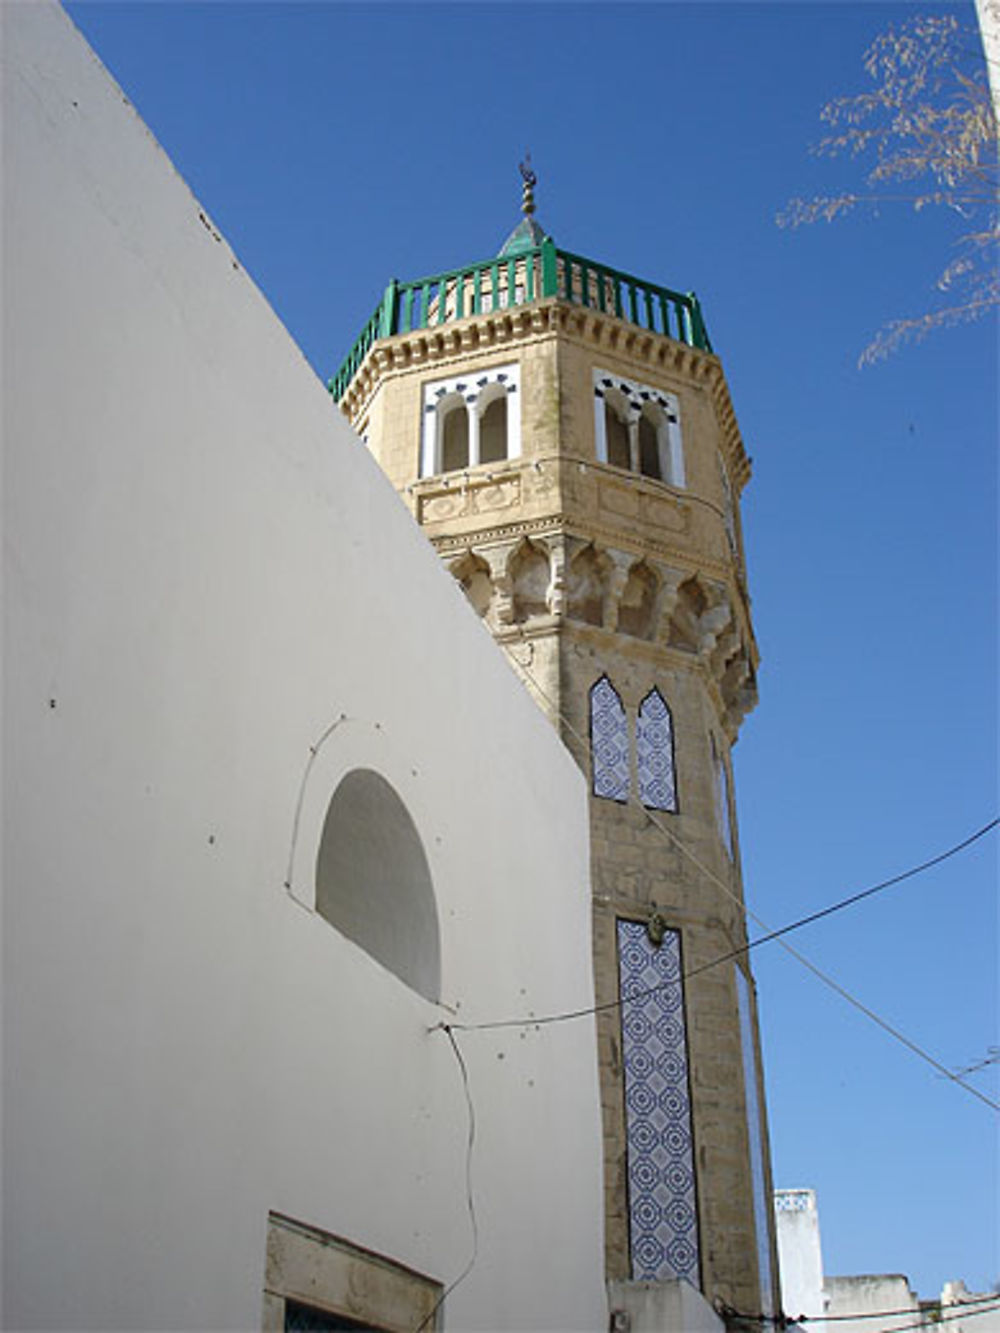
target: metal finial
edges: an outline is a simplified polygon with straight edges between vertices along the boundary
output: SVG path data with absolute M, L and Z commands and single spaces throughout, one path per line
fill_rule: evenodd
M 526 161 L 519 163 L 519 169 L 523 180 L 522 199 L 521 211 L 529 217 L 534 213 L 535 209 L 533 190 L 537 182 L 537 176 L 531 166 L 530 151 L 525 154 Z

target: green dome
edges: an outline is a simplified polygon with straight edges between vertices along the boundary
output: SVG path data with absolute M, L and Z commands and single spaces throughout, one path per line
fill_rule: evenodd
M 519 254 L 525 251 L 539 246 L 543 240 L 548 239 L 544 230 L 531 216 L 525 216 L 510 234 L 499 252 L 498 257 L 506 257 Z

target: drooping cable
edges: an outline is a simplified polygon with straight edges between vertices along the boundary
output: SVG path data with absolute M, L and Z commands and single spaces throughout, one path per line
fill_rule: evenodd
M 774 932 L 757 914 L 750 910 L 726 882 L 707 866 L 648 808 L 645 816 L 655 828 L 770 937 L 779 940 L 780 946 L 818 979 L 912 1053 L 927 1063 L 943 1076 L 994 1110 L 1000 1112 L 1000 1105 L 953 1072 L 864 1003 L 780 937 L 796 927 L 796 923 Z M 587 742 L 547 693 L 528 666 L 520 662 L 508 651 L 514 670 L 524 675 L 548 706 L 551 712 L 586 751 Z M 1000 820 L 994 819 L 975 834 L 948 852 L 885 883 L 864 891 L 844 902 L 843 906 L 917 873 L 956 853 L 995 827 Z M 547 1021 L 563 1021 L 619 1006 L 620 1000 L 551 1017 Z M 465 1025 L 468 1029 L 494 1026 L 539 1025 L 539 1019 L 504 1020 L 496 1024 Z M 838 904 L 817 915 L 827 915 L 840 908 Z
M 432 1309 L 413 1332 L 422 1333 L 427 1326 L 431 1325 L 449 1297 L 471 1272 L 477 1260 L 479 1247 L 478 1228 L 472 1185 L 472 1162 L 476 1131 L 476 1117 L 471 1093 L 467 1066 L 453 1030 L 453 1025 L 442 1022 L 431 1031 L 442 1030 L 447 1036 L 460 1070 L 468 1115 L 468 1126 L 465 1170 L 466 1200 L 472 1235 L 472 1253 L 466 1266 L 452 1282 L 445 1288 Z

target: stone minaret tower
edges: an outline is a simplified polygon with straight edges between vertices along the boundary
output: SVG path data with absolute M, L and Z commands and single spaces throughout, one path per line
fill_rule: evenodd
M 738 501 L 750 471 L 720 362 L 712 352 L 697 300 L 557 248 L 534 219 L 534 175 L 524 166 L 523 219 L 495 258 L 414 282 L 393 282 L 329 387 L 585 772 L 590 790 L 595 983 L 598 1020 L 605 1137 L 606 1259 L 613 1306 L 629 1309 L 629 1283 L 689 1283 L 713 1299 L 750 1313 L 770 1312 L 775 1278 L 769 1167 L 754 989 L 745 953 L 746 927 L 729 754 L 744 716 L 754 703 L 757 658 L 747 590 Z

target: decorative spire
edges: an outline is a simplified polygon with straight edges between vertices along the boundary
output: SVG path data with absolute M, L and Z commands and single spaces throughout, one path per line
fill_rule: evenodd
M 523 216 L 515 229 L 508 237 L 500 251 L 498 256 L 508 258 L 538 247 L 547 237 L 546 233 L 533 216 L 535 212 L 534 189 L 537 183 L 537 176 L 532 168 L 530 152 L 526 152 L 524 161 L 519 163 L 519 170 L 523 181 L 521 209 Z
M 537 174 L 532 170 L 530 151 L 526 151 L 526 161 L 519 163 L 519 168 L 523 181 L 521 210 L 529 219 L 535 211 L 535 207 L 533 191 L 537 183 Z

